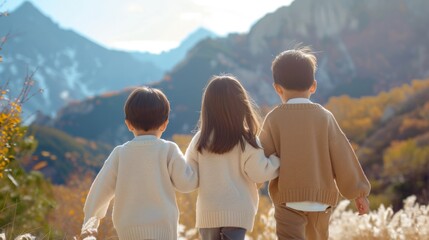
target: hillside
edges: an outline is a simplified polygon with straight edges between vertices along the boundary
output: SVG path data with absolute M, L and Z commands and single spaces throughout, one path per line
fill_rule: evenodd
M 92 140 L 101 141 L 112 144 L 117 144 L 122 143 L 132 137 L 132 135 L 126 127 L 124 122 L 125 116 L 123 112 L 123 105 L 131 90 L 125 90 L 120 92 L 113 92 L 85 100 L 85 104 L 79 103 L 70 104 L 67 108 L 63 109 L 57 113 L 57 119 L 62 119 L 62 121 L 54 121 L 47 119 L 40 121 L 38 120 L 34 123 L 47 125 L 62 130 L 73 136 L 81 137 Z
M 356 147 L 357 154 L 372 184 L 372 195 L 376 203 L 392 203 L 395 209 L 401 208 L 403 198 L 410 195 L 416 195 L 419 202 L 424 203 L 429 201 L 429 192 L 427 186 L 429 186 L 429 79 L 422 81 L 413 81 L 412 84 L 394 88 L 387 92 L 383 92 L 376 96 L 357 98 L 350 98 L 346 96 L 331 98 L 326 106 L 336 117 L 339 124 Z
M 28 129 L 27 134 L 32 135 L 37 141 L 37 146 L 31 157 L 25 159 L 21 163 L 24 168 L 28 170 L 35 170 L 39 171 L 54 184 L 65 184 L 69 179 L 72 174 L 76 175 L 87 171 L 95 173 L 100 169 L 106 158 L 112 149 L 112 146 L 104 144 L 99 142 L 89 141 L 82 138 L 75 138 L 57 129 L 33 125 Z

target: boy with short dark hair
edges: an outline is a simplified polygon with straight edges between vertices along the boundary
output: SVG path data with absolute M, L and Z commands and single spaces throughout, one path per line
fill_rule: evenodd
M 125 104 L 125 123 L 130 131 L 135 135 L 134 139 L 116 147 L 105 162 L 93 183 L 89 192 L 84 208 L 85 217 L 82 232 L 82 237 L 92 236 L 96 234 L 100 221 L 106 214 L 110 202 L 114 197 L 113 223 L 120 239 L 161 239 L 166 240 L 177 239 L 177 229 L 179 214 L 175 196 L 175 190 L 184 192 L 191 191 L 198 186 L 198 174 L 195 167 L 187 164 L 184 157 L 179 148 L 175 143 L 160 138 L 167 126 L 170 109 L 169 101 L 163 93 L 157 89 L 142 87 L 134 90 L 129 96 Z
M 271 181 L 269 187 L 269 192 L 275 206 L 276 232 L 279 240 L 290 239 L 328 239 L 329 233 L 329 220 L 332 208 L 337 204 L 339 193 L 346 198 L 355 200 L 356 205 L 360 215 L 369 212 L 369 203 L 367 197 L 370 191 L 370 185 L 365 175 L 350 143 L 340 128 L 331 112 L 320 105 L 309 100 L 310 96 L 316 91 L 317 85 L 315 74 L 317 63 L 316 57 L 311 53 L 309 47 L 281 52 L 272 62 L 273 86 L 283 103 L 274 109 L 266 116 L 260 136 L 260 139 L 266 155 L 277 154 L 280 158 L 280 166 L 279 177 Z

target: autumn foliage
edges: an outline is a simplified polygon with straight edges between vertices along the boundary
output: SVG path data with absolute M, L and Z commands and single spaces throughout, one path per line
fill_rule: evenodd
M 429 199 L 429 149 L 429 80 L 415 80 L 411 84 L 393 88 L 387 92 L 383 92 L 376 96 L 371 96 L 353 99 L 347 96 L 334 97 L 325 105 L 336 117 L 339 124 L 355 147 L 358 157 L 371 181 L 372 186 L 371 197 L 372 207 L 378 207 L 382 202 L 386 205 L 392 205 L 395 210 L 401 209 L 404 198 L 415 194 L 419 203 L 427 203 Z
M 419 93 L 429 89 L 429 80 L 423 80 L 419 81 L 415 80 L 410 85 L 406 84 L 400 87 L 394 88 L 387 92 L 382 92 L 375 96 L 370 96 L 359 98 L 352 98 L 346 95 L 331 98 L 325 106 L 327 108 L 334 114 L 339 124 L 350 139 L 356 142 L 362 142 L 374 128 L 387 121 L 393 116 L 404 108 L 404 103 L 416 96 Z M 427 124 L 428 124 L 428 121 L 423 121 Z

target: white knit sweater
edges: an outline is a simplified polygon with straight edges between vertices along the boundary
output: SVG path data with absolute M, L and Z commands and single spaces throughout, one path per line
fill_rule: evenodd
M 190 165 L 186 163 L 183 155 L 176 144 L 150 135 L 136 137 L 131 141 L 116 147 L 105 162 L 93 183 L 90 189 L 84 208 L 85 217 L 83 230 L 97 230 L 100 221 L 106 214 L 110 202 L 114 197 L 113 222 L 120 239 L 125 240 L 155 239 L 164 240 L 177 239 L 177 229 L 179 214 L 175 196 L 175 190 L 186 192 L 195 189 L 198 183 L 198 174 Z
M 186 152 L 186 157 L 188 162 L 194 162 L 198 165 L 199 177 L 199 181 L 198 196 L 196 210 L 196 228 L 203 228 L 230 227 L 239 227 L 244 228 L 249 231 L 253 230 L 254 218 L 257 211 L 259 199 L 258 190 L 256 183 L 262 183 L 278 176 L 279 160 L 276 156 L 271 156 L 267 160 L 262 149 L 256 149 L 246 142 L 244 151 L 243 152 L 239 144 L 227 153 L 221 154 L 216 154 L 208 152 L 204 150 L 202 154 L 198 152 L 196 146 L 200 133 L 197 133 L 192 140 Z

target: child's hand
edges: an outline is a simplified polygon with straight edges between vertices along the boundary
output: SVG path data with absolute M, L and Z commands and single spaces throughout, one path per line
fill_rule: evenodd
M 96 238 L 97 232 L 91 231 L 86 231 L 82 233 L 81 234 L 79 238 L 74 237 L 76 238 L 73 240 L 96 240 Z
M 96 237 L 94 236 L 88 236 L 83 239 L 84 240 L 96 240 Z
M 357 209 L 359 213 L 359 215 L 363 215 L 369 213 L 369 201 L 367 197 L 360 197 L 355 199 L 355 204 Z
M 84 240 L 96 240 L 96 237 L 92 235 L 89 235 L 83 238 L 81 239 Z
M 94 235 L 90 235 L 86 234 L 84 235 L 79 236 L 81 237 L 74 237 L 73 240 L 96 240 L 96 237 Z

